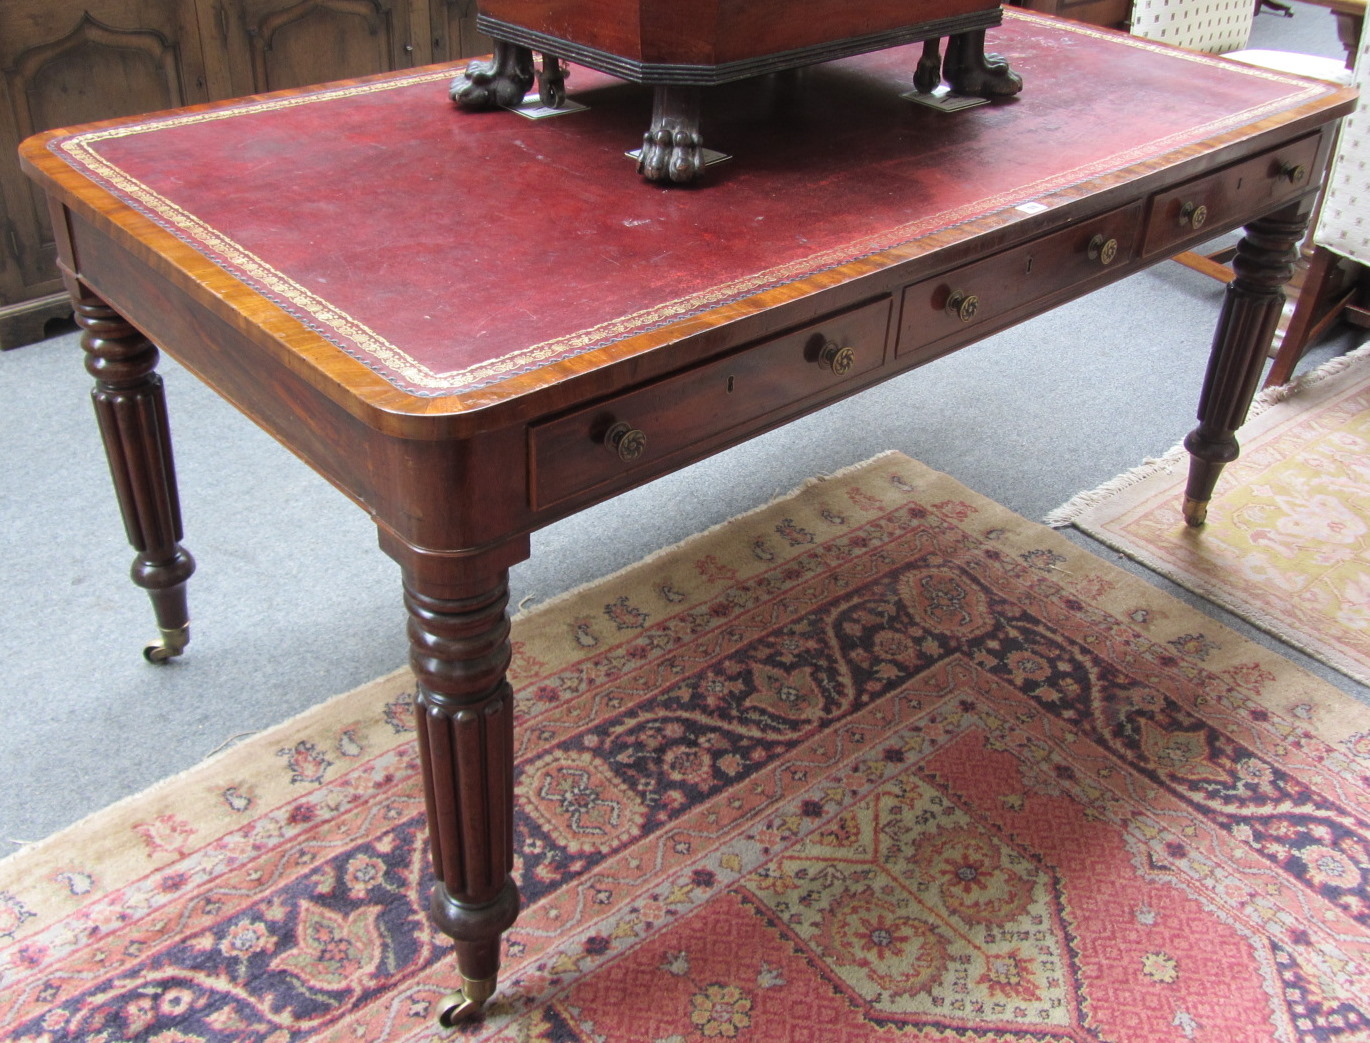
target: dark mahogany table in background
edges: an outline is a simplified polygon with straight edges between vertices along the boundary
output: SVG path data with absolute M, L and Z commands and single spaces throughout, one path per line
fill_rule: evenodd
M 1337 119 L 1352 108 L 1354 93 L 1034 15 L 1010 14 L 990 42 L 1033 87 L 1020 97 L 950 115 L 901 101 L 918 58 L 912 47 L 881 51 L 774 78 L 711 99 L 711 139 L 737 156 L 691 189 L 662 188 L 636 179 L 622 150 L 651 104 L 650 90 L 573 68 L 568 91 L 589 110 L 540 122 L 454 110 L 446 95 L 451 66 L 42 135 L 22 149 L 27 170 L 49 194 L 117 489 L 136 556 L 134 579 L 151 593 L 163 635 L 151 658 L 179 654 L 187 638 L 185 585 L 194 565 L 184 550 L 156 347 L 164 348 L 368 511 L 401 572 L 421 708 L 419 731 L 437 883 L 430 904 L 436 924 L 454 939 L 464 988 L 441 1012 L 447 1023 L 478 1008 L 494 990 L 502 934 L 518 914 L 512 866 L 513 725 L 506 595 L 507 568 L 528 555 L 531 530 L 1011 325 L 1236 225 L 1246 224 L 1200 401 L 1185 516 L 1196 526 L 1235 441 L 1260 372 Z

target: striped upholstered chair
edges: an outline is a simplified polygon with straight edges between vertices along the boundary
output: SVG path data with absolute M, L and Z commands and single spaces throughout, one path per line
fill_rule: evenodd
M 1285 333 L 1266 381 L 1267 385 L 1286 383 L 1304 352 L 1331 323 L 1344 316 L 1362 327 L 1370 323 L 1370 204 L 1370 99 L 1370 34 L 1365 34 L 1360 42 L 1354 79 L 1362 94 L 1360 107 L 1344 120 L 1313 233 L 1313 248 L 1308 268 Z
M 1250 35 L 1254 13 L 1253 0 L 1134 0 L 1131 18 L 1131 34 L 1187 49 L 1207 53 L 1224 53 L 1244 48 Z
M 1287 382 L 1303 352 L 1339 314 L 1355 314 L 1355 287 L 1337 289 L 1348 277 L 1346 258 L 1365 264 L 1370 258 L 1370 197 L 1365 186 L 1370 182 L 1370 118 L 1358 111 L 1343 127 L 1339 150 L 1323 197 L 1312 253 L 1275 359 L 1267 377 L 1267 385 Z M 1341 59 L 1292 52 L 1246 49 L 1256 8 L 1252 0 L 1133 0 L 1132 34 L 1196 51 L 1217 54 L 1260 67 L 1342 83 L 1352 83 L 1354 74 Z M 1220 280 L 1230 281 L 1234 275 L 1225 263 L 1234 251 L 1230 248 L 1210 256 L 1190 251 L 1176 256 L 1177 261 Z M 1354 80 L 1370 95 L 1366 82 L 1370 64 L 1365 56 L 1366 40 L 1362 40 Z

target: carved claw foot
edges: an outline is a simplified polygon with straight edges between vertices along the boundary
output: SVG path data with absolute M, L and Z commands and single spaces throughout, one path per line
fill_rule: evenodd
M 650 131 L 645 135 L 637 171 L 646 179 L 652 181 L 668 181 L 680 184 L 696 181 L 702 174 L 704 166 L 701 137 L 697 134 L 682 130 L 673 131 L 663 129 Z
M 916 90 L 923 94 L 930 94 L 942 84 L 942 58 L 939 38 L 935 37 L 924 41 L 923 51 L 915 70 L 913 82 Z
M 495 992 L 497 980 L 493 978 L 478 980 L 463 978 L 463 985 L 461 989 L 446 996 L 440 1001 L 438 1019 L 439 1025 L 445 1029 L 450 1029 L 476 1015 Z
M 163 663 L 182 655 L 189 641 L 189 624 L 172 629 L 160 628 L 160 639 L 145 646 L 143 653 L 146 660 L 151 663 Z
M 985 52 L 985 30 L 976 30 L 949 37 L 943 73 L 952 91 L 958 94 L 987 98 L 1012 96 L 1020 92 L 1023 86 L 1022 77 L 1012 71 L 1004 56 Z
M 452 81 L 449 91 L 452 101 L 464 109 L 473 111 L 516 106 L 521 103 L 535 80 L 533 54 L 528 48 L 502 41 L 496 41 L 493 58 L 488 62 L 471 62 L 463 72 Z
M 963 92 L 985 97 L 1007 97 L 1020 93 L 1023 87 L 1022 77 L 1011 69 L 1006 58 L 996 53 L 986 53 L 982 55 L 983 63 L 979 73 L 979 82 L 975 90 Z
M 700 133 L 700 92 L 698 88 L 670 86 L 659 86 L 655 89 L 652 125 L 644 137 L 637 170 L 646 180 L 682 184 L 694 182 L 702 175 L 704 168 L 702 137 Z

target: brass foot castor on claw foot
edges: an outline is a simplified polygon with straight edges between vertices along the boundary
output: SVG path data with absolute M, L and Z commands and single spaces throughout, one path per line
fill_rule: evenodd
M 460 990 L 447 995 L 440 1001 L 438 1019 L 439 1025 L 445 1029 L 450 1029 L 476 1015 L 484 1006 L 496 990 L 497 979 L 493 977 L 479 980 L 463 978 L 463 985 Z
M 170 629 L 160 628 L 160 638 L 146 646 L 143 651 L 145 659 L 151 663 L 163 663 L 182 655 L 189 641 L 189 625 Z

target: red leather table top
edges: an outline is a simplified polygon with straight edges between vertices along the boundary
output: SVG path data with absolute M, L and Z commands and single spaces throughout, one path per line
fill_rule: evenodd
M 638 142 L 650 115 L 650 92 L 577 67 L 568 82 L 570 96 L 590 106 L 588 111 L 534 122 L 509 112 L 463 113 L 447 100 L 448 67 L 54 138 L 49 148 L 399 388 L 419 396 L 456 396 L 505 379 L 871 254 L 915 248 L 921 236 L 1043 197 L 1328 92 L 1328 88 L 1075 25 L 1010 11 L 989 42 L 1026 80 L 1021 97 L 949 115 L 903 101 L 920 49 L 898 48 L 713 91 L 705 98 L 705 144 L 735 155 L 695 188 L 663 188 L 640 181 L 624 151 Z

